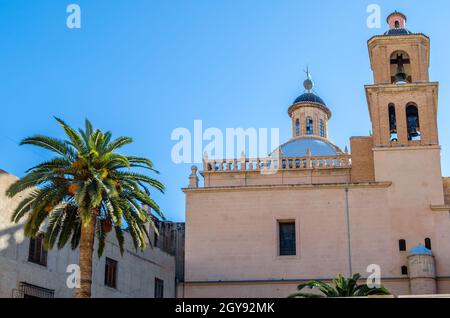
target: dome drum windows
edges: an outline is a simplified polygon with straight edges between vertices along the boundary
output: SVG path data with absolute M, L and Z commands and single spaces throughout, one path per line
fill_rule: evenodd
M 312 118 L 313 117 L 308 116 L 306 119 L 306 135 L 313 135 L 314 133 L 314 122 Z
M 300 120 L 298 119 L 296 119 L 295 124 L 295 136 L 298 137 L 299 137 L 301 132 L 300 129 Z
M 323 119 L 320 119 L 319 124 L 319 129 L 320 137 L 321 137 L 325 138 L 326 136 L 325 128 L 325 124 Z

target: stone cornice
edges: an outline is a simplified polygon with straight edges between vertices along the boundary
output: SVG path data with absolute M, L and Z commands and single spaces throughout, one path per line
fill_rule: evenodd
M 302 190 L 335 189 L 342 189 L 373 188 L 387 188 L 391 186 L 393 182 L 373 182 L 369 183 L 349 183 L 321 184 L 296 184 L 274 185 L 265 185 L 243 186 L 232 186 L 214 187 L 184 188 L 181 190 L 185 193 L 204 192 L 224 192 L 247 191 L 270 191 L 277 190 L 275 191 L 292 190 Z
M 288 115 L 291 117 L 292 117 L 292 113 L 296 110 L 303 107 L 314 107 L 319 109 L 326 113 L 328 117 L 328 119 L 331 119 L 332 115 L 332 114 L 329 108 L 325 106 L 320 103 L 312 102 L 298 102 L 300 103 L 295 103 L 289 107 L 288 111 Z

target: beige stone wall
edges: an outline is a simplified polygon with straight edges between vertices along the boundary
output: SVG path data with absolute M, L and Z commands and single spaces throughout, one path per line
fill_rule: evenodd
M 398 239 L 406 239 L 408 249 L 420 243 L 424 243 L 425 238 L 431 238 L 433 251 L 436 258 L 436 271 L 438 277 L 450 277 L 450 220 L 448 212 L 435 212 L 431 210 L 430 205 L 444 205 L 444 199 L 440 163 L 440 147 L 417 147 L 415 148 L 404 148 L 376 149 L 374 153 L 375 163 L 375 173 L 377 181 L 386 180 L 392 181 L 392 186 L 388 193 L 387 199 L 384 203 L 389 209 L 390 217 L 389 226 L 396 231 Z
M 430 205 L 443 205 L 444 198 L 440 164 L 440 147 L 427 147 L 394 148 L 379 148 L 374 151 L 375 182 L 368 184 L 348 184 L 348 197 L 346 197 L 346 184 L 247 186 L 201 188 L 186 190 L 186 284 L 184 290 L 187 297 L 222 295 L 235 295 L 259 297 L 271 296 L 282 297 L 294 288 L 295 284 L 280 283 L 281 280 L 321 279 L 330 278 L 340 272 L 348 276 L 350 269 L 347 224 L 347 207 L 349 216 L 351 259 L 352 272 L 366 275 L 367 265 L 380 264 L 383 282 L 397 294 L 410 294 L 408 276 L 402 276 L 400 267 L 408 265 L 408 252 L 399 251 L 398 240 L 406 239 L 408 250 L 428 237 L 432 239 L 433 251 L 436 258 L 436 272 L 439 279 L 438 292 L 448 292 L 448 281 L 444 279 L 450 276 L 450 220 L 448 213 L 432 212 Z M 277 220 L 295 220 L 297 228 L 298 256 L 285 258 L 277 256 Z M 361 142 L 367 153 L 369 148 L 367 139 Z M 271 279 L 271 284 L 250 282 Z M 241 282 L 238 287 L 226 282 Z M 300 176 L 303 172 L 291 172 Z
M 329 169 L 308 169 L 293 171 L 284 171 L 282 170 L 272 174 L 264 174 L 258 171 L 226 172 L 204 172 L 204 177 L 205 187 L 224 187 L 247 186 L 278 185 L 283 185 L 298 184 L 302 185 L 323 184 L 346 183 L 350 182 L 350 174 L 351 168 L 331 168 Z
M 446 205 L 450 205 L 450 178 L 443 178 L 444 194 L 445 203 Z
M 189 284 L 183 287 L 180 286 L 180 298 L 254 298 L 256 294 L 260 298 L 285 298 L 292 294 L 297 292 L 297 286 L 302 283 L 305 283 L 302 281 L 296 281 L 292 282 L 259 282 L 237 283 L 207 284 L 209 283 L 195 284 Z M 385 281 L 385 286 L 395 295 L 409 295 L 409 280 L 404 279 L 402 280 L 397 280 Z M 313 290 L 304 290 L 304 292 L 318 294 L 318 292 Z M 332 283 L 329 279 L 324 281 L 328 283 Z M 185 297 L 182 297 L 184 289 Z
M 258 189 L 243 188 L 237 189 L 205 189 L 191 190 L 187 192 L 186 221 L 186 296 L 191 297 L 197 296 L 226 295 L 230 294 L 245 295 L 251 293 L 253 297 L 264 297 L 270 292 L 278 297 L 292 290 L 296 286 L 285 286 L 277 292 L 278 284 L 262 287 L 258 284 L 247 283 L 238 285 L 242 293 L 232 292 L 234 287 L 215 286 L 213 282 L 224 281 L 287 280 L 331 278 L 338 273 L 349 274 L 349 258 L 346 210 L 347 204 L 345 186 L 327 189 L 274 188 Z M 392 214 L 386 204 L 390 188 L 386 183 L 382 186 L 350 186 L 348 196 L 348 206 L 350 218 L 351 262 L 353 272 L 365 275 L 368 264 L 377 264 L 381 266 L 383 278 L 389 281 L 404 281 L 394 285 L 399 294 L 409 293 L 407 277 L 401 275 L 401 266 L 407 265 L 407 253 L 398 251 L 398 239 L 403 237 L 392 224 Z M 278 243 L 276 233 L 277 220 L 297 220 L 298 256 L 285 258 L 277 256 Z M 209 281 L 210 285 L 194 284 Z
M 350 139 L 352 158 L 351 180 L 353 183 L 366 182 L 370 182 L 375 181 L 374 163 L 373 154 L 373 141 L 372 137 L 354 137 Z

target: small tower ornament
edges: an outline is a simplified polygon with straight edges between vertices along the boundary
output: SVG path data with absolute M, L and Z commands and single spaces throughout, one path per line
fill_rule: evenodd
M 191 168 L 191 175 L 189 177 L 189 188 L 198 188 L 198 183 L 199 179 L 197 175 L 197 170 L 198 170 L 197 166 L 193 165 Z
M 311 93 L 313 91 L 314 83 L 312 79 L 311 75 L 309 71 L 309 67 L 307 67 L 307 70 L 305 72 L 307 76 L 307 78 L 303 83 L 303 85 L 307 93 Z

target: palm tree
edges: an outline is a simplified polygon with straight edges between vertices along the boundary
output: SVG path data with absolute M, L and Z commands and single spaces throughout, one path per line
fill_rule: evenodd
M 27 214 L 27 221 L 24 228 L 25 236 L 34 237 L 45 227 L 44 242 L 45 249 L 51 250 L 56 243 L 58 249 L 62 249 L 70 240 L 71 248 L 76 249 L 79 245 L 80 287 L 74 295 L 78 298 L 87 298 L 91 297 L 92 265 L 95 237 L 98 241 L 98 256 L 102 256 L 107 235 L 114 229 L 122 256 L 124 251 L 125 230 L 129 233 L 136 249 L 142 250 L 147 246 L 146 238 L 150 242 L 147 226 L 149 223 L 157 233 L 150 210 L 163 219 L 165 219 L 159 207 L 150 196 L 150 188 L 164 192 L 164 187 L 162 183 L 142 173 L 135 172 L 135 168 L 158 173 L 149 159 L 118 154 L 117 150 L 133 141 L 128 137 L 120 137 L 112 141 L 112 133 L 94 130 L 90 122 L 86 120 L 85 129 L 76 131 L 60 119 L 55 118 L 62 127 L 67 136 L 65 140 L 39 135 L 25 138 L 20 145 L 34 145 L 48 150 L 57 155 L 50 160 L 42 163 L 28 170 L 25 176 L 10 186 L 6 193 L 10 197 L 26 193 L 12 215 L 12 221 L 17 223 Z
M 294 294 L 288 297 L 291 298 L 322 298 L 326 297 L 330 298 L 341 297 L 362 297 L 372 295 L 389 295 L 391 294 L 386 288 L 382 286 L 378 288 L 371 288 L 366 284 L 358 286 L 357 281 L 362 277 L 359 273 L 346 280 L 340 273 L 337 279 L 333 280 L 334 287 L 327 284 L 321 281 L 311 281 L 298 286 L 299 293 Z M 304 293 L 301 292 L 305 287 L 310 289 L 317 288 L 323 295 Z

